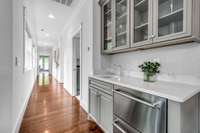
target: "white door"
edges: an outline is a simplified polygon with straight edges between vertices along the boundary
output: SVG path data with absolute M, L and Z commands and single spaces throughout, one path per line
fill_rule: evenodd
M 72 57 L 73 55 L 72 59 L 73 58 L 72 64 L 72 68 L 73 74 L 72 72 L 73 76 L 73 80 L 72 78 L 73 82 L 72 80 L 73 84 L 73 95 L 76 96 L 77 94 L 76 87 L 77 89 L 77 73 L 76 64 L 77 66 L 76 61 L 76 40 L 77 39 L 73 38 L 73 52 Z
M 80 94 L 80 70 L 81 65 L 80 62 L 80 37 L 76 35 L 75 36 L 73 39 L 73 95 L 75 96 L 79 96 Z

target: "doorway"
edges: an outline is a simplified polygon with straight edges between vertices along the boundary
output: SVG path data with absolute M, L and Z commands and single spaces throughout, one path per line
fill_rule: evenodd
M 39 59 L 39 72 L 49 72 L 49 56 L 40 56 Z
M 80 101 L 81 95 L 81 76 L 82 78 L 81 74 L 82 70 L 81 72 L 82 65 L 81 67 L 81 28 L 79 28 L 79 30 L 75 32 L 74 36 L 72 37 L 73 51 L 72 49 L 73 53 L 73 61 L 72 65 L 73 71 L 73 95 L 77 97 Z

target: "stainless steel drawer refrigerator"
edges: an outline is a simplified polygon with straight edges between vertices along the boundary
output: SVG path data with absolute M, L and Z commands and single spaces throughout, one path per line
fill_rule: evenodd
M 118 86 L 115 86 L 113 92 L 113 133 L 167 133 L 167 100 L 163 98 L 145 93 L 144 93 L 130 89 Z

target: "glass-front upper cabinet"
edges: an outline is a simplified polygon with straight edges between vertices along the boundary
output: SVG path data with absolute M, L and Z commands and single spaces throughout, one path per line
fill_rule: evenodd
M 159 42 L 177 38 L 184 37 L 189 33 L 188 29 L 188 25 L 189 23 L 186 19 L 191 20 L 191 18 L 189 18 L 188 14 L 190 3 L 188 0 L 156 0 L 155 3 L 156 1 L 155 5 L 157 6 L 155 12 L 156 16 L 154 21 L 156 25 L 155 25 L 154 29 L 155 33 L 155 42 L 157 41 Z
M 127 48 L 130 46 L 129 41 L 129 0 L 114 0 L 114 8 L 115 6 L 114 15 L 114 32 L 115 36 L 114 34 L 115 41 L 113 50 L 117 50 Z
M 187 42 L 200 41 L 200 0 L 99 0 L 104 2 L 101 3 L 102 17 L 102 42 L 103 52 L 109 54 L 128 51 L 133 50 L 145 49 L 166 46 L 178 44 L 182 44 Z
M 158 37 L 163 36 L 175 33 L 182 32 L 183 32 L 183 0 L 159 0 L 159 4 L 158 11 L 159 9 L 158 16 Z
M 106 52 L 111 51 L 113 46 L 113 45 L 112 41 L 113 43 L 112 30 L 112 8 L 113 10 L 112 5 L 112 0 L 108 0 L 104 2 L 102 8 L 102 13 L 103 11 L 102 16 L 103 20 L 102 25 L 103 29 L 101 30 L 103 30 L 102 34 L 103 40 L 103 51 Z
M 152 43 L 152 38 L 151 40 L 152 34 L 152 0 L 133 0 L 132 10 L 131 12 L 132 14 L 132 46 L 139 46 L 148 44 Z

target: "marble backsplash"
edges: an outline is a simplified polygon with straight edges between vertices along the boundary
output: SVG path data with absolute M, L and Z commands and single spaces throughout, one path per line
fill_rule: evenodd
M 200 76 L 189 75 L 179 74 L 181 75 L 170 73 L 161 73 L 157 75 L 157 80 L 159 81 L 163 81 L 179 83 L 193 85 L 200 85 Z M 136 71 L 132 70 L 126 70 L 122 68 L 121 71 L 121 76 L 124 77 L 131 77 L 138 78 L 142 79 L 143 77 L 143 72 Z M 103 70 L 99 70 L 93 73 L 98 74 L 103 74 L 101 75 L 110 74 L 116 74 L 119 72 L 116 72 L 115 68 L 110 67 L 108 68 L 104 68 Z

